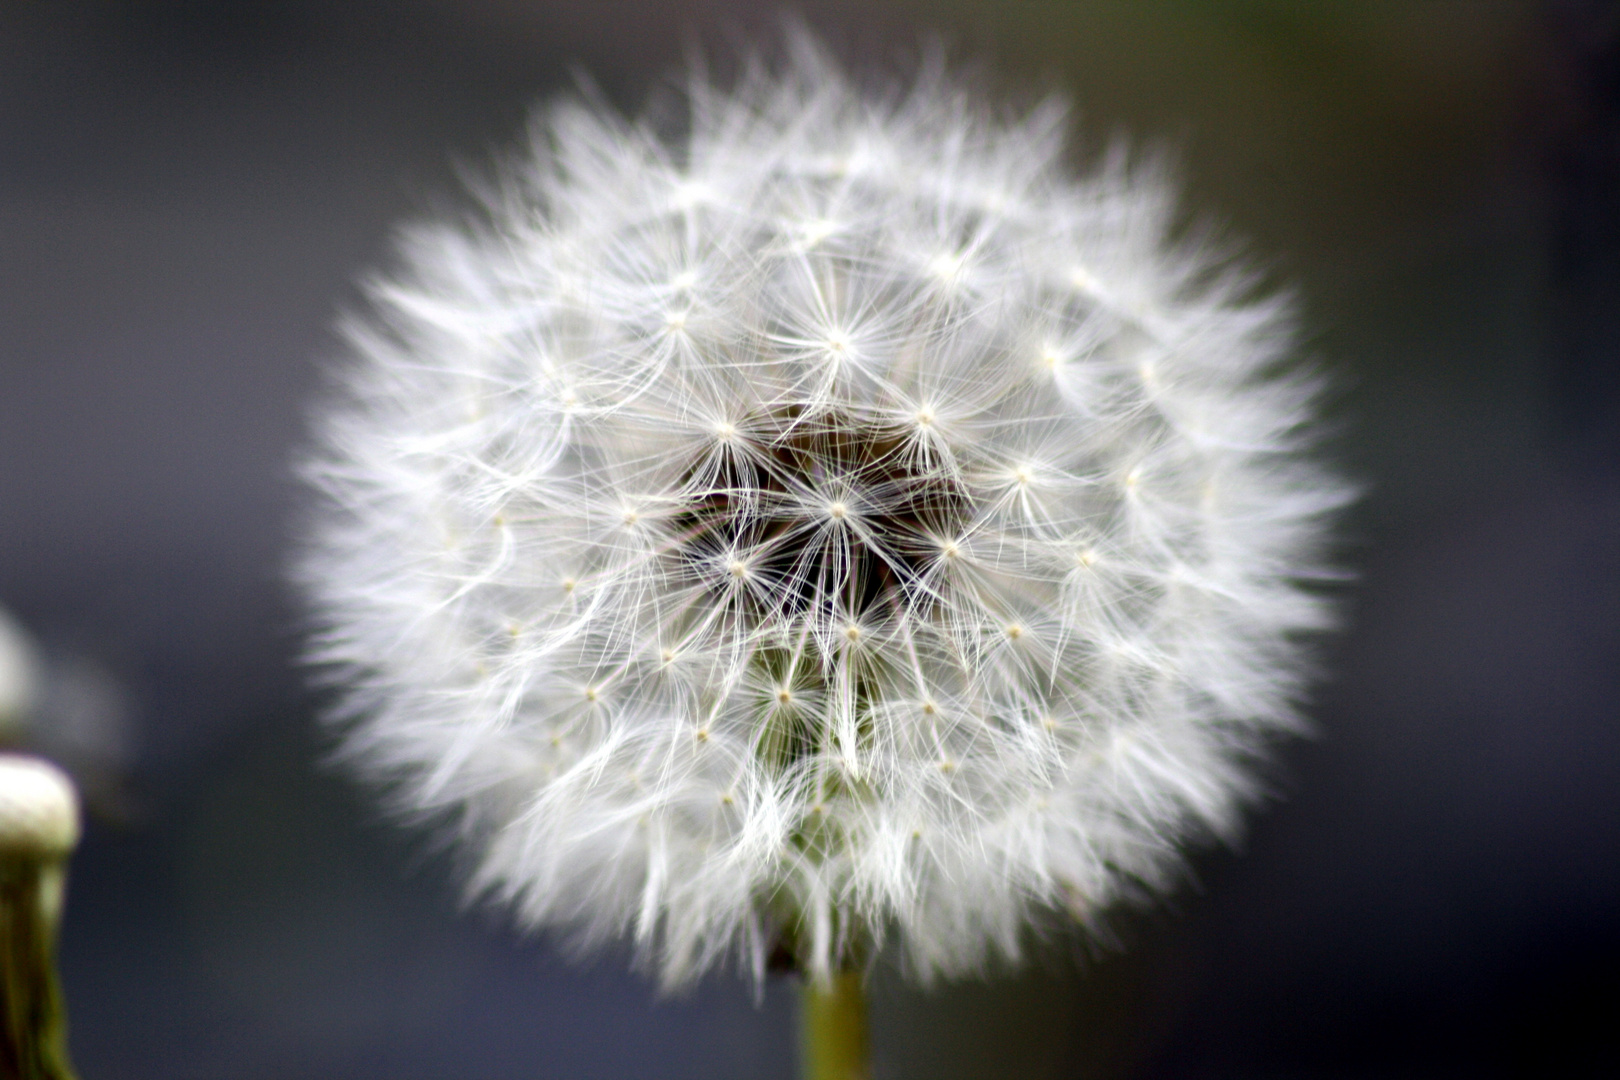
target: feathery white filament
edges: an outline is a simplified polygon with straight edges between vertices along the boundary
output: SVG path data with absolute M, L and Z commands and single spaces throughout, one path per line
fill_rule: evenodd
M 820 977 L 894 930 L 919 976 L 967 971 L 993 953 L 1016 958 L 1023 928 L 1042 910 L 1095 913 L 1128 891 L 1165 885 L 1188 835 L 1229 832 L 1263 733 L 1292 725 L 1302 677 L 1294 633 L 1324 626 L 1325 610 L 1299 583 L 1320 573 L 1325 518 L 1346 492 L 1306 460 L 1312 385 L 1277 370 L 1290 345 L 1284 304 L 1251 298 L 1244 278 L 1169 240 L 1173 204 L 1161 178 L 1117 162 L 1079 180 L 1064 173 L 1061 108 L 999 122 L 937 72 L 894 100 L 865 99 L 810 43 L 778 75 L 757 71 L 732 90 L 692 89 L 690 134 L 674 144 L 592 107 L 552 108 L 482 227 L 428 226 L 411 234 L 400 274 L 375 286 L 376 315 L 348 327 L 355 355 L 306 471 L 324 499 L 300 568 L 321 624 L 312 654 L 343 673 L 348 751 L 420 813 L 457 815 L 476 859 L 475 885 L 512 903 L 527 924 L 573 928 L 587 944 L 628 934 L 672 986 L 736 952 L 757 972 L 779 942 Z

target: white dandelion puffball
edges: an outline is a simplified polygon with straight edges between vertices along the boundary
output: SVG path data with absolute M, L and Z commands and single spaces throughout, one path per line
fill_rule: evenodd
M 474 222 L 417 227 L 394 275 L 372 284 L 373 313 L 347 325 L 352 349 L 304 470 L 321 494 L 298 569 L 318 625 L 311 654 L 336 674 L 346 753 L 415 815 L 454 822 L 478 892 L 511 905 L 524 925 L 565 931 L 585 946 L 627 937 L 670 987 L 730 956 L 757 973 L 774 953 L 821 979 L 896 940 L 910 972 L 925 979 L 1017 957 L 1031 926 L 1167 887 L 1187 840 L 1230 832 L 1267 733 L 1295 726 L 1304 676 L 1298 633 L 1326 625 L 1325 603 L 1303 586 L 1324 574 L 1328 513 L 1345 501 L 1344 487 L 1308 459 L 1314 383 L 1290 369 L 1287 304 L 1254 296 L 1253 281 L 1176 235 L 1173 199 L 1160 175 L 1119 158 L 1078 179 L 1064 166 L 1064 110 L 1049 104 L 1006 120 L 931 67 L 903 92 L 867 95 L 802 40 L 779 70 L 756 64 L 729 90 L 696 81 L 679 138 L 582 103 L 549 108 Z

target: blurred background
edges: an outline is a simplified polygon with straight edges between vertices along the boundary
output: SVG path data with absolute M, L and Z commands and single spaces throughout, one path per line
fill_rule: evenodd
M 1123 951 L 1097 954 L 1060 939 L 1037 971 L 923 993 L 881 976 L 873 994 L 879 1078 L 1620 1075 L 1620 616 L 1620 7 L 1598 2 L 804 0 L 796 9 L 860 70 L 901 67 L 929 31 L 1013 97 L 1061 89 L 1076 99 L 1083 149 L 1122 132 L 1178 153 L 1193 213 L 1223 223 L 1304 304 L 1307 352 L 1336 374 L 1336 454 L 1369 491 L 1349 521 L 1349 630 L 1329 643 L 1314 738 L 1285 747 L 1242 851 L 1204 851 L 1172 904 L 1118 921 Z M 694 42 L 726 53 L 775 34 L 776 12 L 741 0 L 281 0 L 0 0 L 0 602 L 32 636 L 44 673 L 29 728 L 12 734 L 76 768 L 95 812 L 74 869 L 62 949 L 74 1054 L 85 1078 L 789 1077 L 793 1066 L 793 994 L 773 984 L 759 1008 L 733 976 L 667 1002 L 618 955 L 576 966 L 546 941 L 520 941 L 497 914 L 461 908 L 448 862 L 426 840 L 396 830 L 324 758 L 329 749 L 296 666 L 297 614 L 280 569 L 298 493 L 287 464 L 356 277 L 387 260 L 396 223 L 464 203 L 458 172 L 483 168 L 521 132 L 528 109 L 587 71 L 613 103 L 633 112 L 664 86 Z

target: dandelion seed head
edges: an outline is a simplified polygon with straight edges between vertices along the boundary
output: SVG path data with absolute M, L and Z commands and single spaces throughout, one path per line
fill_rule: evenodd
M 1185 843 L 1229 832 L 1252 789 L 1244 769 L 1268 733 L 1292 729 L 1305 681 L 1298 636 L 1330 622 L 1311 581 L 1327 576 L 1328 523 L 1348 492 L 1309 457 L 1313 384 L 1286 366 L 1286 306 L 1246 289 L 1242 272 L 1175 240 L 1173 198 L 1161 174 L 1118 158 L 1091 175 L 1070 175 L 1054 105 L 1014 119 L 974 105 L 946 73 L 925 71 L 905 93 L 866 97 L 813 43 L 797 38 L 780 68 L 761 65 L 732 89 L 696 86 L 688 133 L 675 142 L 591 105 L 561 104 L 545 115 L 478 223 L 418 227 L 368 316 L 350 325 L 351 353 L 303 471 L 320 495 L 298 569 L 318 624 L 310 651 L 345 687 L 336 717 L 355 765 L 389 785 L 407 812 L 453 820 L 473 864 L 472 888 L 510 906 L 525 926 L 574 932 L 585 945 L 625 938 L 668 986 L 682 985 L 730 957 L 759 973 L 762 943 L 782 943 L 817 978 L 888 940 L 919 978 L 970 973 L 994 957 L 1016 960 L 1026 927 L 1169 883 Z

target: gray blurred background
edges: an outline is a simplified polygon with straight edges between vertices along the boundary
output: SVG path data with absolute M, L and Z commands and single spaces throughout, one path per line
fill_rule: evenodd
M 1091 146 L 1121 132 L 1179 153 L 1191 208 L 1246 238 L 1252 258 L 1303 297 L 1308 351 L 1337 374 L 1338 457 L 1370 490 L 1350 521 L 1350 630 L 1329 644 L 1315 739 L 1286 747 L 1242 852 L 1205 851 L 1173 904 L 1119 920 L 1124 952 L 1099 954 L 1058 939 L 1042 970 L 924 994 L 880 977 L 873 1001 L 878 1077 L 1615 1076 L 1620 944 L 1620 12 L 1591 0 L 1533 2 L 808 0 L 797 7 L 858 69 L 895 67 L 933 30 L 1007 94 L 1070 91 Z M 545 941 L 519 941 L 497 914 L 460 908 L 448 859 L 389 824 L 323 758 L 329 748 L 295 666 L 297 616 L 280 568 L 297 492 L 287 464 L 356 277 L 387 260 L 393 225 L 463 201 L 457 169 L 483 167 L 520 132 L 528 109 L 585 70 L 621 108 L 637 110 L 699 41 L 718 50 L 774 35 L 775 12 L 740 0 L 44 1 L 0 0 L 0 596 L 61 670 L 94 671 L 89 701 L 56 705 L 62 716 L 118 714 L 82 757 L 98 815 L 76 860 L 62 949 L 75 1055 L 85 1078 L 787 1077 L 792 1072 L 792 990 L 773 984 L 759 1008 L 733 976 L 665 1002 L 616 955 L 577 966 Z

